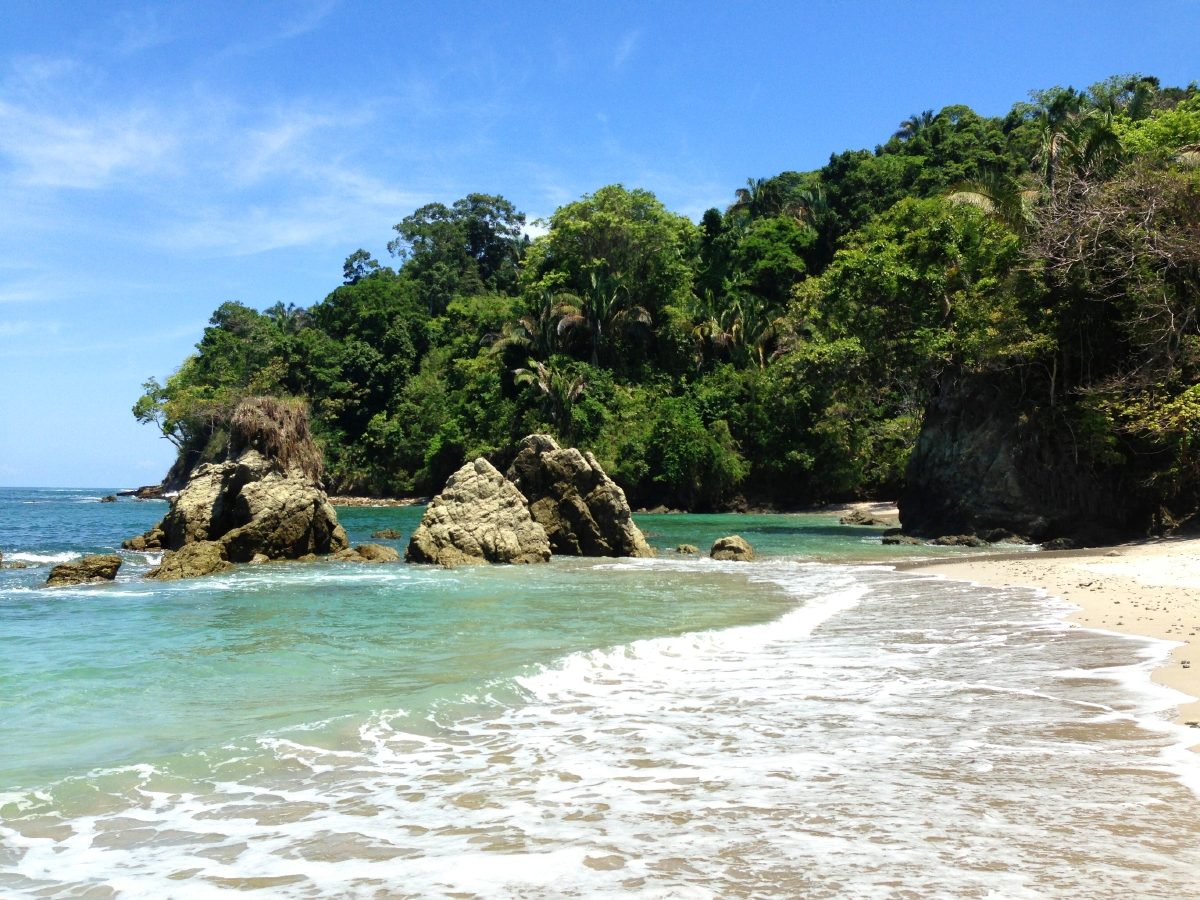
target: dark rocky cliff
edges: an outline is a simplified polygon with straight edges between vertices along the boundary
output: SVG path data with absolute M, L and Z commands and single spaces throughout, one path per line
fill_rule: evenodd
M 1112 472 L 1089 461 L 1077 445 L 1065 411 L 1031 401 L 1028 388 L 1012 378 L 989 375 L 963 379 L 949 385 L 930 403 L 906 472 L 906 486 L 898 503 L 904 532 L 924 537 L 964 533 L 985 535 L 995 530 L 1009 531 L 1037 541 L 1066 536 L 1093 543 L 1117 538 L 1143 527 L 1139 511 L 1130 509 Z

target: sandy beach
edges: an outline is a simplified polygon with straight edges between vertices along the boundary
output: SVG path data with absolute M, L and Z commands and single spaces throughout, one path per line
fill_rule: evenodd
M 1070 620 L 1084 626 L 1178 642 L 1167 664 L 1155 671 L 1154 680 L 1196 698 L 1200 696 L 1200 539 L 1160 539 L 1094 550 L 1024 553 L 985 556 L 970 560 L 915 563 L 903 566 L 994 587 L 1037 586 L 1080 607 Z M 1177 721 L 1200 729 L 1200 698 L 1180 705 Z

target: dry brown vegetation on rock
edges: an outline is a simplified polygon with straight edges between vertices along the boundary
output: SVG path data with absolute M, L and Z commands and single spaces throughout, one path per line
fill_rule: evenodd
M 310 432 L 308 409 L 301 399 L 263 396 L 246 398 L 235 409 L 230 422 L 230 458 L 236 458 L 251 447 L 285 470 L 295 467 L 308 477 L 318 482 L 322 475 L 322 458 Z

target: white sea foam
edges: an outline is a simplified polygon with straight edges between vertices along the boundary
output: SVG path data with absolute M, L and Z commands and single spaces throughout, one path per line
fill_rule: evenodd
M 54 565 L 82 558 L 81 553 L 67 551 L 55 553 L 43 553 L 23 551 L 14 551 L 4 553 L 4 559 L 8 561 L 19 561 L 36 565 Z
M 1197 832 L 1173 772 L 1169 741 L 1134 724 L 1166 697 L 1149 698 L 1138 675 L 1153 656 L 1129 663 L 1131 644 L 1062 624 L 1030 591 L 991 592 L 874 570 L 795 564 L 638 563 L 611 564 L 613 574 L 647 568 L 738 572 L 776 584 L 797 599 L 797 606 L 773 622 L 689 633 L 568 655 L 517 679 L 524 703 L 489 702 L 484 689 L 474 710 L 428 729 L 427 709 L 375 714 L 358 724 L 356 738 L 331 746 L 299 729 L 226 750 L 202 777 L 144 765 L 91 773 L 101 801 L 48 832 L 16 820 L 0 826 L 0 845 L 10 848 L 0 884 L 11 895 L 105 884 L 123 896 L 219 896 L 256 886 L 291 897 L 470 894 L 484 896 L 1116 897 L 1189 895 L 1200 883 Z

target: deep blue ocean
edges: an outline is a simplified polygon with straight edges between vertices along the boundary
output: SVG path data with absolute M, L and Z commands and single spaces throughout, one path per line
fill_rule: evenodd
M 1063 621 L 1067 606 L 1033 591 L 985 589 L 874 564 L 948 549 L 882 547 L 878 529 L 841 526 L 825 515 L 636 517 L 660 556 L 652 560 L 554 559 L 549 565 L 448 570 L 401 564 L 275 563 L 185 582 L 145 582 L 156 555 L 126 552 L 115 584 L 43 589 L 52 563 L 114 548 L 164 515 L 164 501 L 98 503 L 107 490 L 0 489 L 0 554 L 27 567 L 0 569 L 0 897 L 207 897 L 249 891 L 280 897 L 1180 897 L 1200 888 L 1200 829 L 1194 814 L 1200 766 L 1168 722 L 1175 697 L 1146 676 L 1166 645 L 1080 629 Z M 409 535 L 420 508 L 338 509 L 353 544 L 386 527 Z M 721 563 L 671 552 L 681 542 L 703 547 L 727 533 L 742 533 L 763 557 L 753 564 Z

